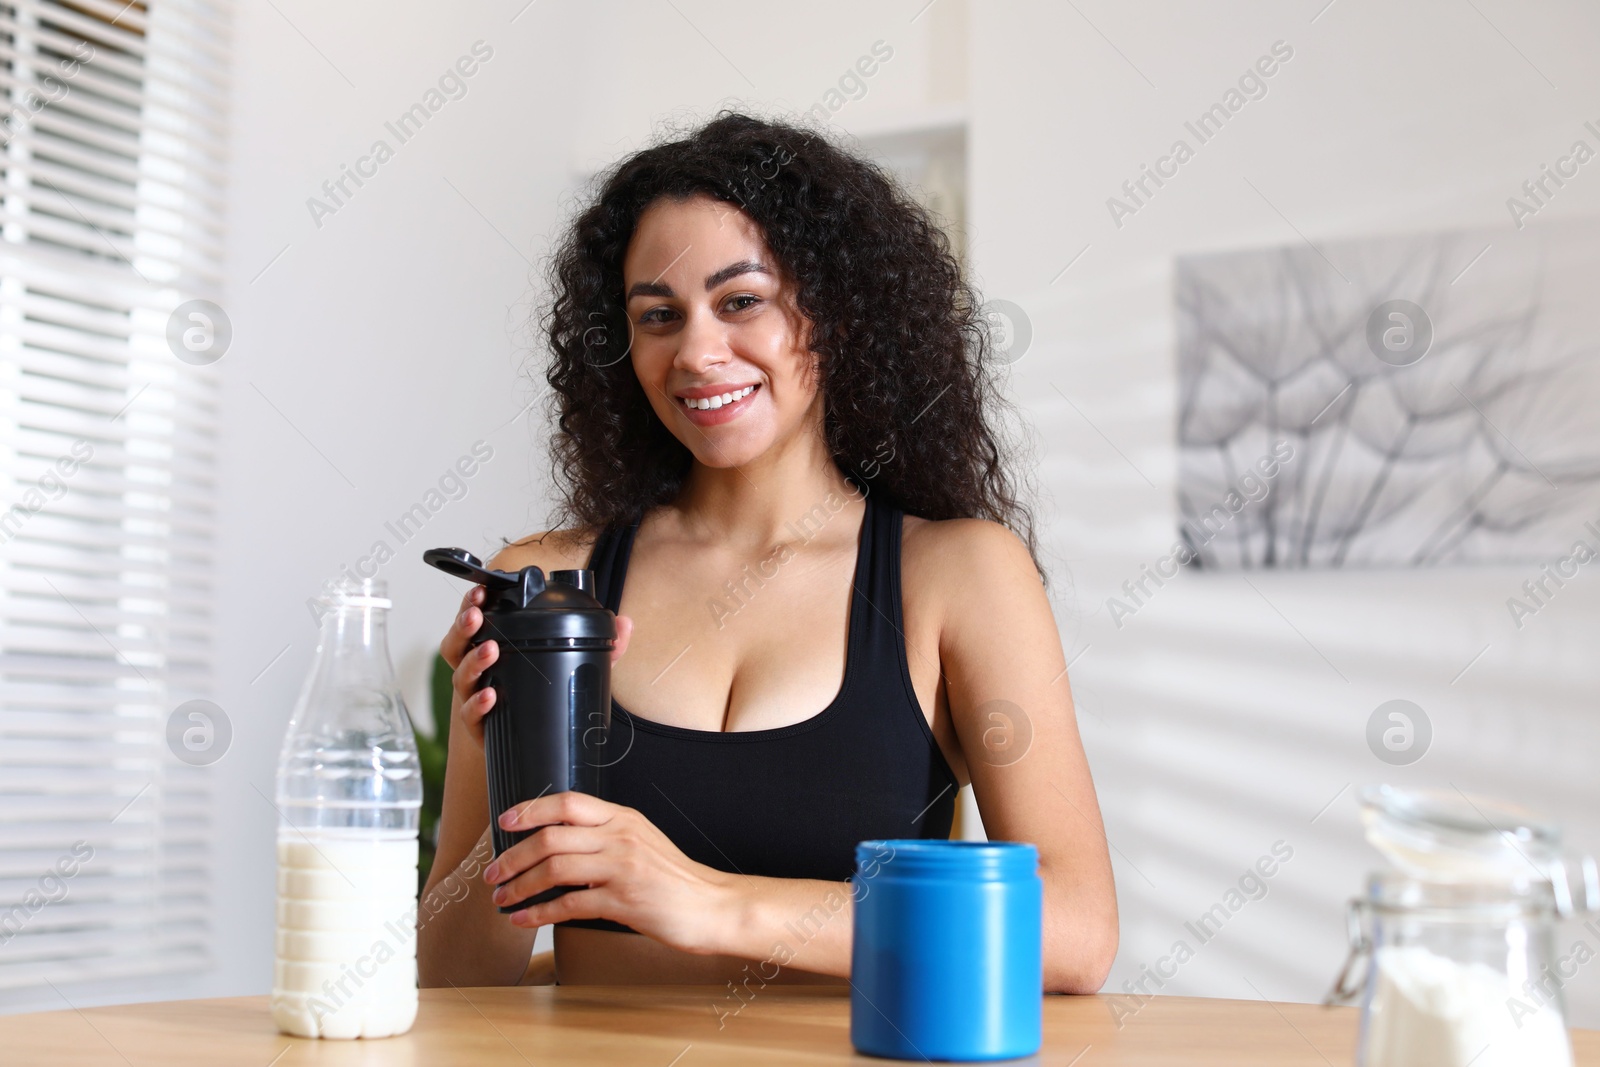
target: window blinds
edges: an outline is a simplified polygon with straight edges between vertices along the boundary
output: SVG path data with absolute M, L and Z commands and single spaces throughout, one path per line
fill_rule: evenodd
M 0 836 L 0 989 L 199 968 L 208 964 L 210 896 L 209 776 L 215 771 L 182 763 L 167 749 L 168 717 L 185 700 L 209 695 L 214 471 L 218 384 L 213 366 L 174 355 L 167 320 L 187 300 L 217 298 L 221 274 L 228 0 L 26 0 L 0 4 Z

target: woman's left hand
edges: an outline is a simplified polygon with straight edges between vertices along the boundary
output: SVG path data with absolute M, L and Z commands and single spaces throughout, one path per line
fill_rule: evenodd
M 513 924 L 534 927 L 575 918 L 604 918 L 624 924 L 672 948 L 695 953 L 715 952 L 715 932 L 729 921 L 739 877 L 691 860 L 639 811 L 580 792 L 570 791 L 543 796 L 505 811 L 498 824 L 509 831 L 543 827 L 507 850 L 483 871 L 487 883 L 500 886 L 493 896 L 498 907 L 520 901 L 556 885 L 588 886 L 511 914 Z

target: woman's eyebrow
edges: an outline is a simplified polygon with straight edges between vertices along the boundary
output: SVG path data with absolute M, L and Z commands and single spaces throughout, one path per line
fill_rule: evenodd
M 744 260 L 726 266 L 707 276 L 704 281 L 705 290 L 710 291 L 729 280 L 745 273 L 759 273 L 771 275 L 770 269 L 758 261 Z M 637 282 L 628 291 L 626 299 L 630 300 L 637 296 L 653 296 L 667 298 L 675 297 L 676 293 L 671 286 L 659 281 Z
M 759 273 L 771 275 L 771 271 L 763 264 L 757 261 L 745 260 L 727 266 L 706 277 L 704 283 L 705 288 L 708 292 L 734 277 L 747 273 Z

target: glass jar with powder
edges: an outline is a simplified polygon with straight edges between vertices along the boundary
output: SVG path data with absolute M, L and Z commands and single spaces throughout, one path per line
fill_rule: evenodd
M 1570 1067 L 1572 1061 L 1556 964 L 1553 897 L 1547 884 L 1520 887 L 1422 881 L 1393 871 L 1372 876 L 1366 897 L 1356 903 L 1370 948 L 1363 992 L 1359 1065 L 1370 1067 Z
M 1576 962 L 1559 954 L 1556 938 L 1559 919 L 1600 905 L 1600 881 L 1593 859 L 1575 861 L 1562 857 L 1557 828 L 1521 808 L 1459 793 L 1380 786 L 1362 793 L 1362 816 L 1368 839 L 1392 866 L 1369 877 L 1365 896 L 1350 902 L 1351 955 L 1329 1000 L 1361 999 L 1361 1030 L 1357 1064 L 1371 1067 L 1572 1067 L 1561 984 L 1575 973 Z

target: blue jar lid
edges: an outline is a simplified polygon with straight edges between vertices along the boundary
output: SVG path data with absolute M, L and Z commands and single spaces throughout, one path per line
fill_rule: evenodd
M 1038 858 L 1036 846 L 1027 842 L 917 839 L 879 839 L 859 842 L 856 848 L 857 874 L 864 868 L 875 872 L 868 877 L 897 877 L 968 881 L 1007 881 L 1032 877 L 1037 874 Z

